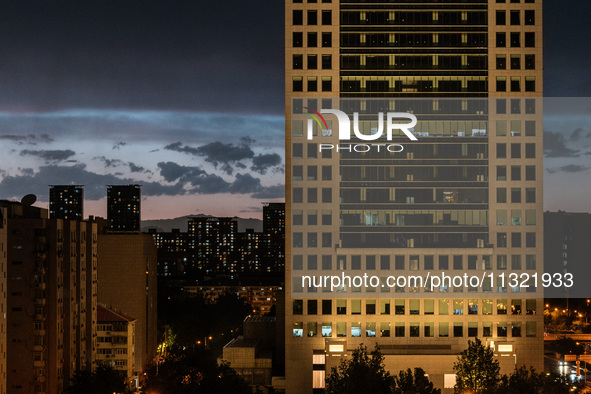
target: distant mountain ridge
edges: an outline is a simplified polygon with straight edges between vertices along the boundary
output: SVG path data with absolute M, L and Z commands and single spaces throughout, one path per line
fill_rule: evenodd
M 215 217 L 211 215 L 199 214 L 195 215 L 190 215 L 169 219 L 145 220 L 141 222 L 141 231 L 146 232 L 150 229 L 155 229 L 160 232 L 170 232 L 174 229 L 178 229 L 182 232 L 187 232 L 188 224 L 188 219 L 191 217 Z M 258 232 L 262 232 L 263 228 L 263 224 L 262 220 L 253 218 L 243 218 L 235 217 L 238 223 L 238 232 L 245 232 L 246 228 L 251 228 Z

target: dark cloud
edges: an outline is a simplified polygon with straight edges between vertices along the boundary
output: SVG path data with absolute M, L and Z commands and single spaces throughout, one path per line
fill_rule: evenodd
M 180 142 L 176 142 L 165 146 L 164 149 L 192 155 L 202 157 L 208 162 L 212 163 L 214 166 L 229 175 L 233 174 L 234 166 L 241 168 L 247 167 L 239 161 L 254 158 L 254 153 L 250 146 L 255 141 L 251 138 L 247 137 L 242 137 L 239 144 L 227 143 L 223 143 L 218 141 L 195 147 L 184 145 Z
M 8 134 L 0 135 L 0 140 L 6 140 L 13 141 L 20 145 L 26 144 L 33 145 L 37 145 L 37 143 L 50 143 L 56 141 L 46 133 L 43 133 L 39 135 L 31 134 L 23 134 L 19 135 L 13 134 Z
M 574 130 L 570 137 L 570 140 L 574 141 L 578 141 L 583 131 L 581 128 L 578 128 Z
M 136 165 L 135 163 L 131 162 L 129 162 L 128 165 L 129 167 L 131 172 L 138 173 L 142 172 L 151 173 L 151 171 L 147 170 L 142 166 Z
M 256 198 L 264 199 L 268 199 L 285 198 L 285 185 L 272 185 L 274 186 L 263 187 L 258 191 L 252 194 L 251 197 Z
M 61 161 L 66 160 L 75 155 L 75 152 L 69 149 L 64 150 L 22 150 L 20 153 L 21 156 L 36 156 L 41 158 L 49 162 L 52 161 Z
M 123 146 L 127 145 L 127 143 L 122 141 L 118 141 L 120 142 L 116 142 L 113 146 L 112 149 L 114 150 L 118 150 Z
M 252 159 L 253 164 L 251 170 L 259 173 L 262 175 L 264 175 L 268 169 L 275 166 L 280 165 L 282 161 L 280 155 L 275 153 L 271 154 L 260 154 L 256 156 Z
M 86 170 L 86 165 L 81 164 L 72 166 L 49 165 L 40 167 L 37 173 L 14 176 L 7 176 L 0 183 L 0 198 L 19 198 L 26 194 L 32 193 L 38 195 L 42 201 L 48 199 L 48 184 L 85 184 L 85 197 L 91 200 L 101 199 L 106 196 L 106 185 L 115 184 L 128 184 L 139 183 L 135 179 L 117 177 L 112 174 L 99 174 Z M 163 185 L 157 182 L 141 182 L 143 196 L 175 195 L 184 194 L 181 183 L 169 186 Z
M 104 163 L 105 168 L 109 168 L 110 167 L 112 168 L 120 166 L 123 164 L 123 161 L 118 159 L 109 159 L 104 156 L 97 156 L 92 159 L 97 160 L 98 160 Z
M 544 145 L 544 156 L 548 158 L 569 157 L 577 157 L 579 154 L 579 150 L 575 150 L 567 147 L 564 138 L 562 134 L 558 132 L 548 131 L 544 131 L 543 139 Z
M 159 162 L 157 165 L 160 170 L 160 175 L 168 182 L 174 182 L 179 180 L 193 177 L 202 175 L 207 173 L 199 167 L 183 166 L 173 162 L 168 162 Z
M 587 171 L 590 167 L 586 166 L 577 165 L 573 164 L 563 166 L 554 168 L 548 168 L 547 171 L 548 173 L 552 174 L 560 172 L 571 173 L 575 173 Z

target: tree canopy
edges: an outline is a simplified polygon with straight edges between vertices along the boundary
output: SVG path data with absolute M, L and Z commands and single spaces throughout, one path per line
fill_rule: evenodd
M 468 348 L 459 355 L 458 359 L 453 368 L 456 375 L 456 385 L 454 391 L 457 393 L 462 393 L 468 391 L 479 394 L 493 393 L 500 379 L 499 374 L 500 368 L 498 360 L 495 359 L 493 350 L 489 347 L 483 345 L 479 338 L 475 338 L 475 341 L 468 341 Z

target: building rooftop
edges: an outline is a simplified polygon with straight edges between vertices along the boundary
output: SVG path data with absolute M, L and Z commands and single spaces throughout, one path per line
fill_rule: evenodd
M 110 309 L 103 305 L 99 303 L 97 310 L 97 322 L 101 323 L 104 322 L 131 322 L 137 320 L 134 318 L 117 311 Z

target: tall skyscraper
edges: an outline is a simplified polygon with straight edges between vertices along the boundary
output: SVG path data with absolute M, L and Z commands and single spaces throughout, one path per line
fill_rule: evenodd
M 141 185 L 109 185 L 107 188 L 107 219 L 109 222 L 109 230 L 113 232 L 139 232 L 141 224 L 141 214 L 140 210 L 141 204 Z
M 81 220 L 83 219 L 83 208 L 84 198 L 83 187 L 80 185 L 50 185 L 49 200 L 50 198 L 49 209 L 50 217 L 53 219 Z
M 215 273 L 220 274 L 229 274 L 237 272 L 237 257 L 235 247 L 235 242 L 237 234 L 237 223 L 236 219 L 228 217 L 196 217 L 189 218 L 188 227 L 188 234 L 189 250 L 192 252 L 191 263 L 193 270 L 199 270 L 208 275 Z
M 454 389 L 453 363 L 471 338 L 480 337 L 496 351 L 503 373 L 510 373 L 516 365 L 529 365 L 543 371 L 543 306 L 539 289 L 514 286 L 499 279 L 512 273 L 535 273 L 543 268 L 542 141 L 541 103 L 535 99 L 542 96 L 542 0 L 398 1 L 323 0 L 319 1 L 286 0 L 285 64 L 286 108 L 286 377 L 287 393 L 309 393 L 323 390 L 325 377 L 342 357 L 362 343 L 371 348 L 377 343 L 385 356 L 386 367 L 395 373 L 408 367 L 423 367 L 432 381 L 446 393 Z M 492 275 L 491 280 L 476 287 L 468 283 L 428 286 L 339 286 L 334 292 L 328 284 L 303 286 L 301 277 L 336 273 L 377 276 L 382 282 L 387 276 L 436 275 Z M 418 122 L 392 131 L 390 114 Z M 352 130 L 342 129 L 346 123 L 347 117 L 354 122 Z

